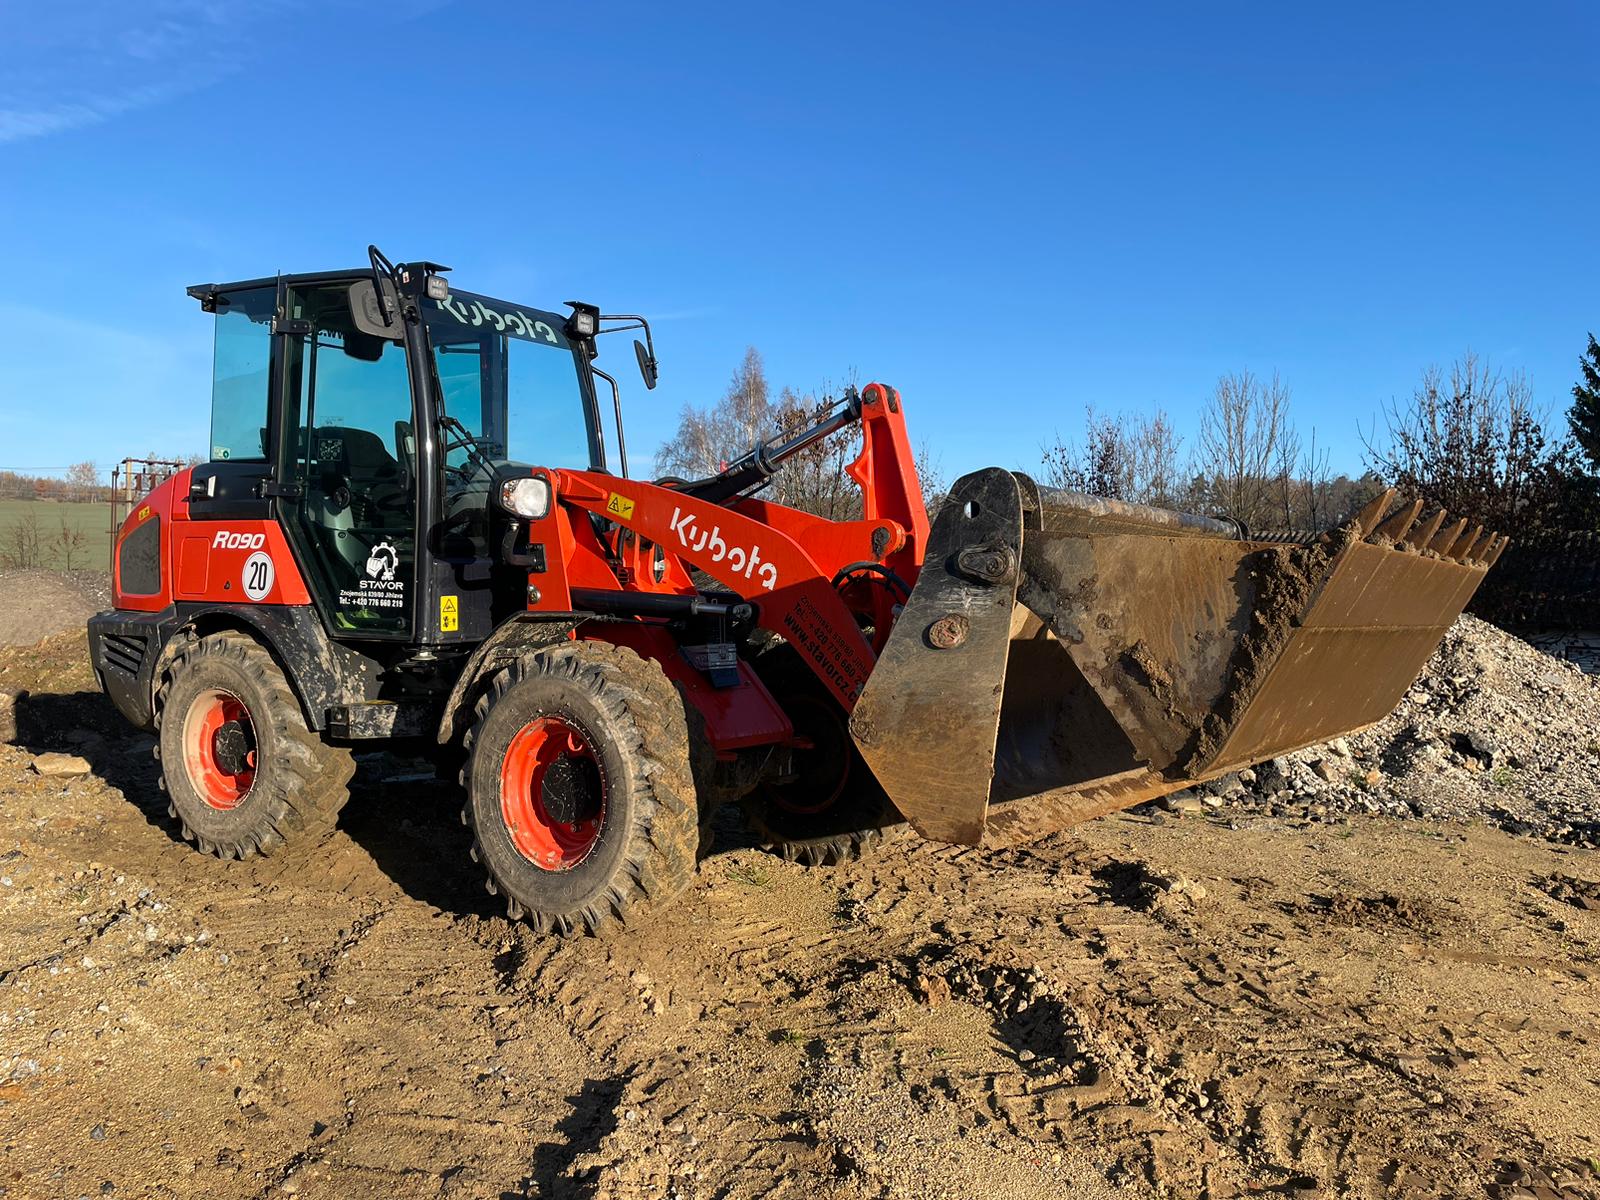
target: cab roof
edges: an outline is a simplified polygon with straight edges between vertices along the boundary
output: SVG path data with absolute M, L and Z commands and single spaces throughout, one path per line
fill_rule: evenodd
M 371 267 L 355 267 L 351 269 L 273 276 L 223 283 L 207 283 L 191 285 L 185 290 L 188 295 L 202 301 L 209 295 L 267 287 L 275 287 L 281 279 L 287 285 L 328 283 L 348 280 L 353 281 L 371 277 Z

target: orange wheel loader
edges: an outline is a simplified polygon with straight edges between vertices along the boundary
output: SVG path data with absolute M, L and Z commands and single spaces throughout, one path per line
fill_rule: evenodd
M 154 732 L 171 814 L 200 850 L 230 859 L 270 853 L 329 828 L 346 798 L 355 752 L 393 743 L 458 767 L 474 856 L 510 915 L 559 934 L 596 933 L 670 899 L 690 884 L 711 810 L 738 802 L 763 843 L 810 864 L 845 859 L 901 819 L 929 838 L 973 844 L 1014 843 L 1378 721 L 1398 701 L 1506 542 L 1385 496 L 1349 524 L 1303 544 L 1253 540 L 1226 522 L 1042 488 L 1025 475 L 989 468 L 961 478 L 929 527 L 898 392 L 877 383 L 849 393 L 810 429 L 764 442 L 708 478 L 637 480 L 628 475 L 616 381 L 595 364 L 604 335 L 630 330 L 646 388 L 658 370 L 648 322 L 571 301 L 565 315 L 456 290 L 437 263 L 393 264 L 374 247 L 361 268 L 189 288 L 216 325 L 209 457 L 137 503 L 114 545 L 114 609 L 89 621 L 91 657 L 102 688 L 131 723 Z M 859 428 L 860 519 L 831 522 L 761 497 L 784 460 L 847 426 Z

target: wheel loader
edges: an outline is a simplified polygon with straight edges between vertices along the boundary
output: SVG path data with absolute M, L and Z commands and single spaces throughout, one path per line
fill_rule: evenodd
M 386 746 L 426 754 L 461 781 L 473 855 L 510 915 L 557 934 L 594 933 L 658 908 L 690 884 L 713 809 L 739 803 L 763 844 L 814 865 L 852 856 L 895 821 L 947 843 L 1008 844 L 1162 795 L 1377 721 L 1399 700 L 1506 542 L 1386 494 L 1345 526 L 1299 541 L 1260 539 L 1228 522 L 1055 490 L 1003 468 L 961 477 L 929 524 L 899 393 L 880 383 L 849 391 L 808 429 L 766 440 L 706 478 L 633 479 L 627 468 L 618 384 L 597 362 L 608 335 L 629 330 L 646 388 L 659 372 L 648 321 L 569 301 L 564 314 L 457 290 L 434 262 L 394 264 L 373 246 L 361 268 L 194 286 L 188 292 L 216 322 L 209 461 L 179 473 L 136 505 L 114 543 L 114 609 L 89 621 L 92 667 L 125 718 L 154 733 L 171 815 L 199 850 L 229 859 L 272 853 L 329 828 L 346 798 L 356 753 Z M 785 461 L 846 428 L 859 433 L 859 518 L 828 521 L 763 496 Z

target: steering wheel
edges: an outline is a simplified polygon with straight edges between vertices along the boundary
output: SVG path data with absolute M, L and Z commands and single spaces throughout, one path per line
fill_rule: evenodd
M 445 471 L 456 476 L 463 485 L 468 485 L 479 471 L 492 472 L 492 465 L 482 452 L 477 439 L 457 418 L 441 414 L 436 421 L 445 434 L 443 441 L 443 456 L 445 460 Z M 447 460 L 450 452 L 460 449 L 467 453 L 470 462 L 457 466 L 450 466 Z

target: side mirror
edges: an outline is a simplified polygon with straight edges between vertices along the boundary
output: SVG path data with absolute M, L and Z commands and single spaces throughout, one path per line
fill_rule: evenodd
M 385 299 L 388 305 L 389 320 L 385 322 L 383 309 L 379 303 L 376 289 L 371 279 L 359 280 L 351 285 L 349 295 L 352 322 L 359 333 L 386 340 L 400 340 L 403 336 L 400 314 L 401 306 L 397 292 L 391 280 L 385 278 L 383 282 Z
M 633 343 L 641 375 L 647 389 L 653 390 L 657 386 L 658 376 L 658 364 L 653 355 L 648 352 L 641 341 L 635 339 Z

